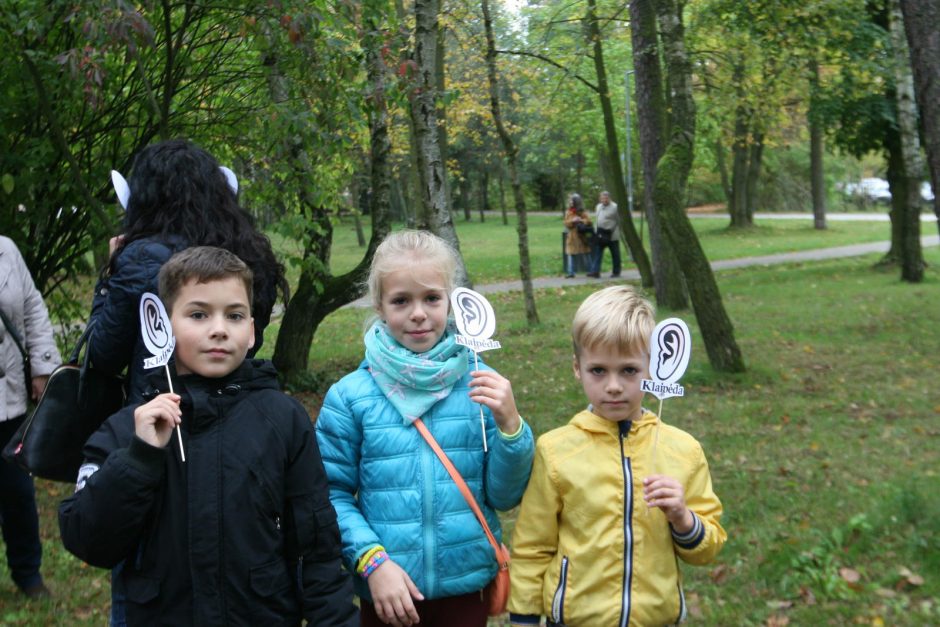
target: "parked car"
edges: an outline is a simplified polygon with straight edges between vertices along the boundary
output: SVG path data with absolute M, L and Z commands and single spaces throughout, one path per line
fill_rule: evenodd
M 891 194 L 889 184 L 885 179 L 874 177 L 862 178 L 859 182 L 847 182 L 841 185 L 843 192 L 848 196 L 865 201 L 879 203 L 890 203 L 891 199 Z M 922 182 L 920 188 L 920 196 L 924 202 L 933 202 L 934 196 L 930 182 Z

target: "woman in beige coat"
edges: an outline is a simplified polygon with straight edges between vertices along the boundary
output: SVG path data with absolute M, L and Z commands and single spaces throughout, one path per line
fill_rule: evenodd
M 566 278 L 575 277 L 576 256 L 580 256 L 582 267 L 590 267 L 592 249 L 590 240 L 591 230 L 591 220 L 584 208 L 580 194 L 572 193 L 569 199 L 569 206 L 565 214 L 564 223 L 568 230 L 565 242 L 565 258 Z
M 13 241 L 0 235 L 0 307 L 6 320 L 0 323 L 0 447 L 5 446 L 25 419 L 28 399 L 38 400 L 51 373 L 61 360 L 55 344 L 52 327 L 41 295 L 36 288 L 23 258 Z M 8 566 L 12 579 L 22 593 L 31 598 L 46 596 L 48 592 L 39 571 L 41 556 L 38 521 L 33 482 L 29 474 L 13 464 L 0 459 L 0 512 Z M 30 357 L 31 380 L 25 381 L 23 356 L 17 345 L 17 339 Z

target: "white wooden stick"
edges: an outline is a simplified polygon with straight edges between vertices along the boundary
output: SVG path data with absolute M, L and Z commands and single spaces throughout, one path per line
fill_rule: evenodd
M 479 404 L 479 409 L 484 452 L 488 451 L 485 429 L 485 422 L 482 404 Z M 478 353 L 474 351 L 475 366 L 475 370 L 479 370 L 478 357 Z
M 175 429 L 178 440 L 179 448 L 182 460 L 185 464 L 186 459 L 182 441 L 180 428 L 178 425 Z M 172 380 L 168 366 L 168 363 L 164 364 L 167 377 L 168 383 L 170 389 L 170 393 L 175 393 L 172 384 Z

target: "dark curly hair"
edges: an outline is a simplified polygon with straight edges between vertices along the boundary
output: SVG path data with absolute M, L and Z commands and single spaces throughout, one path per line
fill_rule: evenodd
M 115 260 L 123 247 L 136 240 L 153 237 L 164 239 L 179 237 L 192 246 L 216 246 L 233 252 L 247 264 L 254 274 L 253 313 L 262 329 L 268 322 L 279 291 L 285 304 L 289 297 L 289 289 L 282 264 L 277 260 L 268 238 L 256 228 L 253 217 L 239 203 L 216 159 L 203 149 L 186 140 L 175 139 L 148 145 L 136 155 L 128 183 L 131 191 L 124 222 L 124 240 L 111 257 L 107 270 L 113 273 Z

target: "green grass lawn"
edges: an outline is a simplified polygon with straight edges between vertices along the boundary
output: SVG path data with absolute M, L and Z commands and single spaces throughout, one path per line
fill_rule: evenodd
M 685 378 L 686 397 L 665 401 L 663 419 L 697 436 L 708 454 L 715 488 L 724 503 L 729 542 L 715 564 L 704 568 L 684 568 L 691 623 L 706 625 L 940 625 L 940 390 L 934 377 L 940 345 L 940 280 L 933 269 L 940 265 L 940 250 L 927 249 L 928 280 L 916 286 L 899 283 L 897 273 L 872 270 L 878 256 L 802 264 L 723 271 L 716 275 L 749 371 L 734 377 L 711 371 L 692 312 L 660 311 L 659 316 L 679 315 L 689 323 L 693 336 L 693 357 Z M 500 319 L 496 336 L 505 348 L 485 354 L 487 361 L 512 380 L 519 407 L 538 434 L 563 424 L 586 403 L 571 371 L 570 322 L 576 307 L 595 287 L 583 286 L 537 291 L 541 326 L 527 329 L 520 293 L 495 294 L 489 297 Z M 37 481 L 44 548 L 44 572 L 55 595 L 50 601 L 23 603 L 0 565 L 0 624 L 105 624 L 109 599 L 108 574 L 84 565 L 66 553 L 57 539 L 56 506 L 72 486 Z M 818 236 L 811 248 L 887 238 L 885 222 L 865 234 L 840 235 L 841 222 L 822 235 L 783 220 L 758 229 L 736 245 L 718 222 L 698 221 L 706 250 L 768 254 L 778 242 Z M 361 337 L 366 310 L 343 309 L 324 320 L 311 349 L 311 362 L 327 383 L 355 366 L 362 356 Z M 498 264 L 479 252 L 464 244 L 471 274 L 501 278 Z M 556 254 L 560 229 L 549 219 L 532 230 L 553 238 Z M 512 257 L 492 237 L 486 244 L 491 257 Z M 463 243 L 479 225 L 459 225 Z M 497 225 L 494 230 L 511 233 L 503 242 L 514 242 L 515 230 Z M 271 327 L 266 347 L 272 347 L 276 326 Z M 513 512 L 504 519 L 511 530 Z
M 890 239 L 890 225 L 886 222 L 830 222 L 830 228 L 824 231 L 812 229 L 811 220 L 765 220 L 750 230 L 734 231 L 727 229 L 727 219 L 692 219 L 707 257 L 712 261 L 885 240 Z M 476 284 L 519 279 L 518 249 L 515 216 L 510 217 L 510 224 L 505 227 L 496 215 L 489 217 L 486 223 L 455 221 L 463 257 Z M 533 276 L 562 275 L 562 234 L 564 230 L 560 217 L 533 214 L 529 219 L 529 245 Z M 364 250 L 358 246 L 352 220 L 336 225 L 330 269 L 336 274 L 348 271 L 359 262 Z M 626 267 L 631 267 L 628 253 L 623 250 Z M 643 235 L 648 250 L 648 235 L 644 230 Z M 925 226 L 925 234 L 932 231 Z M 605 267 L 609 267 L 609 256 Z

